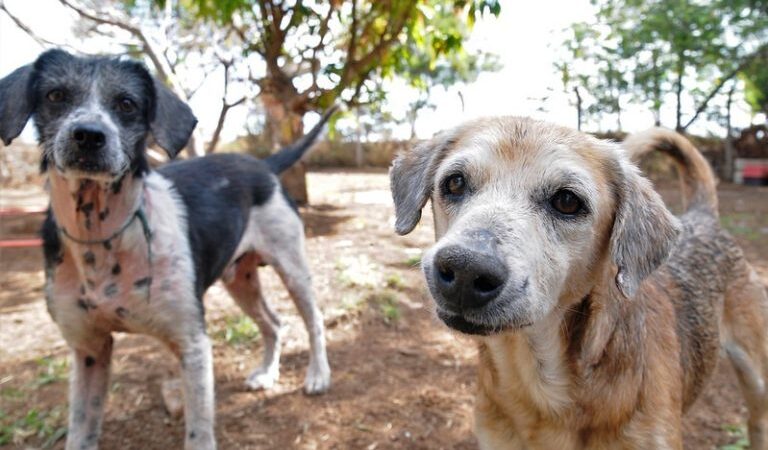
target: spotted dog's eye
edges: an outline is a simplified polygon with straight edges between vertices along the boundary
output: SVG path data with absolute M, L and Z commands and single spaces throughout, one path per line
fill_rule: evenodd
M 54 89 L 50 91 L 46 94 L 46 99 L 52 103 L 59 103 L 63 101 L 64 101 L 66 96 L 64 91 L 61 89 Z
M 120 97 L 117 102 L 117 106 L 120 111 L 127 114 L 133 113 L 136 109 L 136 103 L 131 99 L 127 97 Z
M 444 194 L 451 197 L 456 198 L 460 197 L 464 195 L 467 189 L 467 184 L 465 179 L 462 174 L 454 174 L 447 177 L 443 182 L 443 190 Z
M 553 208 L 560 213 L 566 215 L 574 215 L 584 211 L 584 206 L 582 200 L 573 192 L 567 189 L 563 189 L 556 192 L 550 199 L 550 203 Z

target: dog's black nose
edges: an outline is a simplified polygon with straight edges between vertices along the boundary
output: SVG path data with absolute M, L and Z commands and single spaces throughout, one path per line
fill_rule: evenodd
M 489 252 L 474 250 L 458 245 L 453 245 L 441 248 L 434 257 L 435 282 L 437 289 L 444 299 L 453 306 L 460 310 L 468 308 L 478 308 L 484 306 L 497 297 L 502 290 L 508 278 L 508 269 L 504 261 L 494 252 Z
M 105 144 L 106 139 L 105 134 L 100 126 L 96 124 L 80 124 L 75 127 L 72 132 L 71 135 L 72 140 L 76 143 L 81 150 L 97 150 L 103 147 Z

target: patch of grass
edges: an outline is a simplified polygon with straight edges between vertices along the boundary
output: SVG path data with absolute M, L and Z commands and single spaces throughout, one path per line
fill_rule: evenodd
M 336 263 L 337 279 L 342 286 L 350 288 L 354 287 L 359 288 L 374 288 L 381 285 L 382 277 L 380 269 L 378 265 L 371 261 L 367 255 L 363 254 L 356 256 L 345 256 L 338 259 Z
M 379 305 L 385 322 L 385 323 L 389 324 L 393 323 L 398 322 L 401 316 L 401 313 L 397 304 L 393 303 L 384 303 Z
M 405 287 L 405 282 L 403 278 L 400 274 L 394 274 L 388 275 L 385 281 L 386 287 L 399 290 Z
M 361 310 L 365 303 L 365 298 L 358 295 L 343 295 L 341 302 L 341 307 L 344 311 L 351 312 L 357 312 Z
M 720 216 L 720 220 L 722 227 L 729 231 L 731 234 L 745 238 L 751 241 L 761 239 L 761 234 L 758 228 L 756 219 L 752 213 L 732 213 Z
M 64 421 L 64 416 L 62 407 L 56 407 L 49 411 L 39 411 L 33 408 L 27 411 L 25 415 L 18 419 L 10 421 L 4 412 L 0 411 L 0 445 L 4 445 L 12 443 L 20 445 L 29 439 L 35 437 L 43 441 L 41 448 L 47 449 L 52 447 L 55 443 L 66 435 L 66 427 L 63 425 Z
M 396 293 L 390 290 L 384 290 L 382 291 L 375 292 L 370 295 L 369 300 L 377 306 L 382 317 L 385 323 L 390 324 L 398 322 L 401 317 L 401 313 Z
M 747 436 L 746 429 L 743 425 L 738 425 L 730 424 L 722 427 L 735 442 L 719 447 L 719 450 L 745 450 L 749 448 L 749 441 Z
M 38 373 L 33 383 L 34 387 L 38 387 L 67 379 L 67 372 L 69 364 L 68 358 L 64 357 L 60 358 L 50 357 L 44 357 L 36 360 L 38 367 Z
M 420 267 L 423 251 L 421 248 L 409 248 L 411 247 L 403 249 L 407 257 L 404 261 L 404 264 L 410 267 Z
M 255 343 L 260 339 L 260 331 L 250 318 L 244 315 L 237 315 L 228 317 L 224 319 L 223 327 L 214 333 L 214 337 L 230 345 L 237 346 Z
M 9 388 L 4 388 L 0 390 L 0 397 L 7 399 L 17 399 L 22 398 L 27 394 L 21 390 L 16 388 L 8 387 Z
M 421 263 L 421 254 L 411 256 L 407 258 L 404 262 L 404 264 L 410 267 L 419 267 Z

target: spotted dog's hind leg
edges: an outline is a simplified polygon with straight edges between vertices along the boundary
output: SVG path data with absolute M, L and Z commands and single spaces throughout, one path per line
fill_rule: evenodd
M 264 227 L 261 231 L 264 240 L 263 247 L 256 250 L 264 255 L 277 272 L 297 307 L 308 331 L 310 344 L 310 359 L 304 387 L 306 394 L 321 394 L 329 389 L 331 382 L 331 373 L 327 358 L 322 314 L 317 306 L 312 288 L 311 277 L 305 254 L 305 239 L 303 225 L 299 217 L 279 196 L 271 206 L 270 214 L 280 216 L 279 226 Z
M 735 369 L 749 412 L 748 430 L 751 450 L 768 450 L 768 294 L 753 269 L 745 263 L 740 269 L 741 274 L 732 282 L 726 294 L 724 313 L 725 337 L 724 347 Z
M 311 286 L 311 277 L 306 263 L 302 245 L 297 248 L 286 248 L 275 262 L 274 267 L 288 290 L 306 326 L 310 343 L 310 354 L 309 365 L 305 379 L 304 389 L 307 394 L 320 394 L 327 391 L 331 383 L 331 373 L 327 358 L 322 314 L 317 306 Z
M 66 450 L 85 450 L 98 448 L 98 442 L 100 435 L 109 379 L 113 340 L 109 334 L 95 338 L 89 339 L 88 348 L 75 348 L 72 352 L 72 367 L 70 377 L 69 426 L 66 444 Z
M 281 349 L 280 320 L 277 314 L 272 310 L 263 297 L 258 276 L 258 258 L 254 252 L 249 252 L 242 256 L 236 264 L 234 276 L 230 279 L 225 279 L 224 283 L 230 294 L 245 313 L 258 325 L 264 344 L 264 353 L 261 365 L 251 373 L 246 381 L 247 387 L 251 389 L 269 389 L 279 380 L 279 364 Z

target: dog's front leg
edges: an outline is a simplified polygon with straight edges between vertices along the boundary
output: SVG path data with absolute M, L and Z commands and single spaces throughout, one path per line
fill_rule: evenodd
M 185 401 L 184 410 L 186 428 L 185 441 L 185 449 L 190 450 L 214 449 L 216 447 L 214 431 L 214 379 L 213 374 L 211 346 L 209 339 L 203 330 L 180 343 L 179 354 L 180 358 Z
M 85 450 L 98 448 L 98 442 L 100 434 L 109 378 L 113 339 L 108 334 L 104 339 L 99 341 L 88 349 L 76 348 L 72 351 L 69 399 L 69 424 L 66 450 Z

